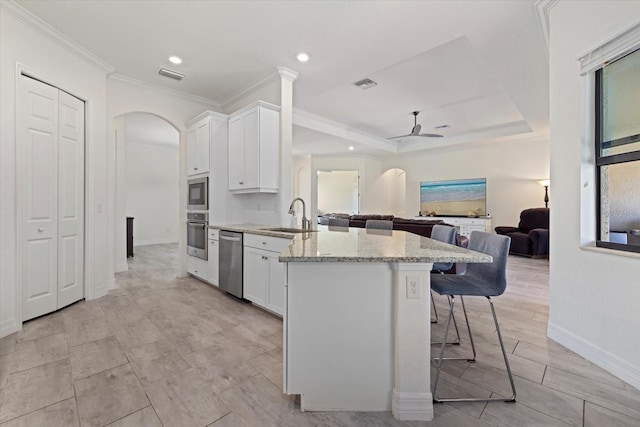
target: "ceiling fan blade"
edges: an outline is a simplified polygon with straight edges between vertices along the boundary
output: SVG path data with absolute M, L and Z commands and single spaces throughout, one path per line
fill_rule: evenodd
M 421 134 L 418 136 L 424 137 L 428 137 L 439 138 L 444 136 L 439 134 L 424 133 L 422 134 Z
M 414 135 L 411 134 L 407 134 L 409 135 L 403 135 L 386 138 L 389 139 L 395 139 L 409 137 Z

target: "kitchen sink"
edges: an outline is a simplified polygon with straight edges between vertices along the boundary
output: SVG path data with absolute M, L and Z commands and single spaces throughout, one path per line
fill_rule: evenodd
M 317 232 L 317 230 L 308 230 L 297 228 L 277 227 L 275 228 L 264 228 L 261 230 L 268 231 L 273 231 L 289 233 L 300 233 L 313 232 Z

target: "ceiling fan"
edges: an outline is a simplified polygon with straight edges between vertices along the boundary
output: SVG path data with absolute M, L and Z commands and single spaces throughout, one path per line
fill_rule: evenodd
M 411 113 L 414 115 L 414 126 L 412 129 L 410 134 L 392 137 L 387 139 L 395 139 L 409 137 L 414 136 L 427 137 L 438 138 L 444 136 L 439 134 L 425 133 L 420 133 L 421 129 L 421 125 L 417 123 L 417 117 L 420 111 L 415 111 Z

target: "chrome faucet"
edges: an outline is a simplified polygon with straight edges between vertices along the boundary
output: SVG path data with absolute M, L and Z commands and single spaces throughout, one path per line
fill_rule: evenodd
M 288 213 L 292 215 L 295 213 L 294 209 L 294 205 L 296 201 L 300 201 L 302 204 L 303 210 L 302 225 L 302 229 L 308 230 L 311 229 L 311 225 L 310 221 L 306 218 L 306 210 L 305 203 L 303 199 L 299 197 L 298 197 L 292 200 Z

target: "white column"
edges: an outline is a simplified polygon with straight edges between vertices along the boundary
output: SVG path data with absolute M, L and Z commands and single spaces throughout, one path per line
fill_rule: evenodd
M 430 273 L 433 264 L 397 263 L 392 265 L 394 272 L 394 305 L 395 317 L 394 321 L 395 341 L 395 364 L 394 387 L 392 401 L 392 412 L 395 418 L 401 420 L 433 420 L 433 406 L 430 385 Z M 417 292 L 410 291 L 414 284 Z
M 281 225 L 288 226 L 290 222 L 290 217 L 288 213 L 289 205 L 293 197 L 292 182 L 292 137 L 293 115 L 293 81 L 297 78 L 298 73 L 285 67 L 278 67 L 278 72 L 281 78 L 280 145 L 280 205 Z

